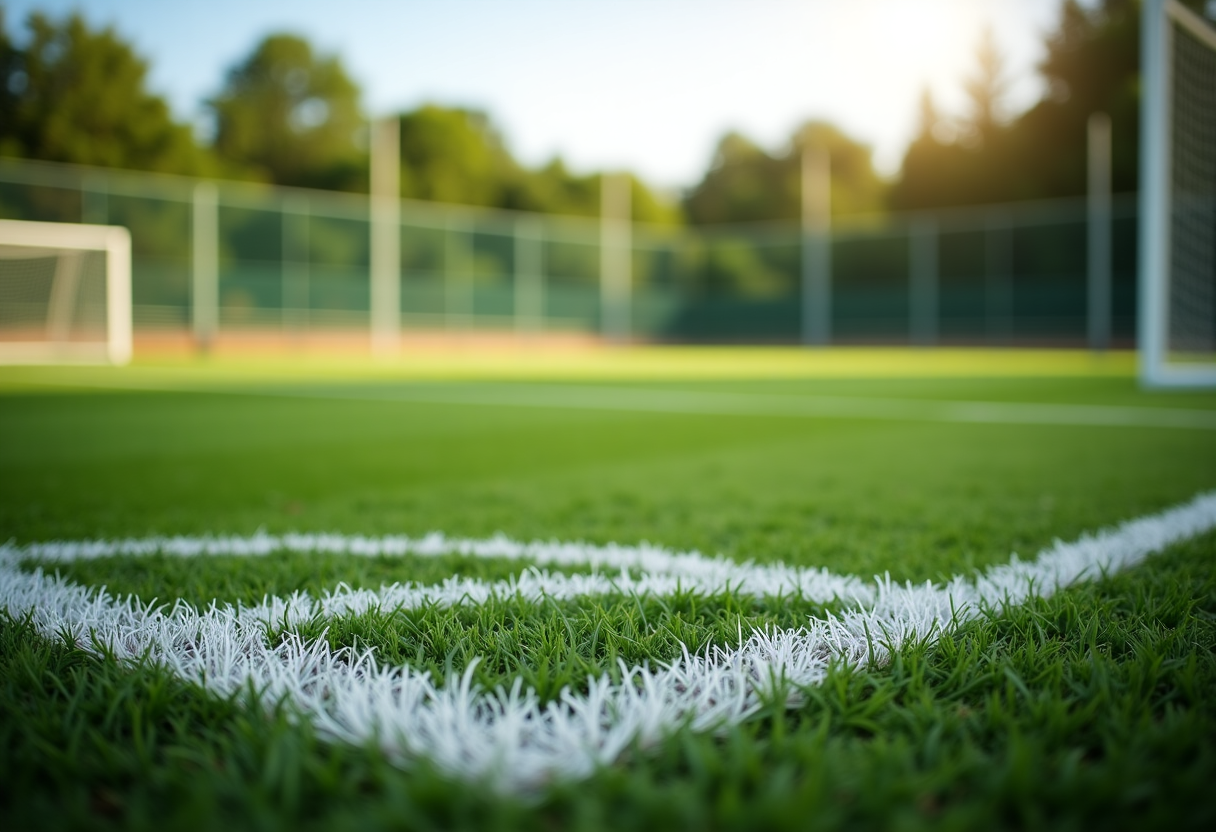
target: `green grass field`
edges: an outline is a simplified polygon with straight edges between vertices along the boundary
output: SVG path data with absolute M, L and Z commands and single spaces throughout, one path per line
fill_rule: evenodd
M 825 567 L 839 574 L 940 582 L 1186 501 L 1216 487 L 1216 394 L 1140 392 L 1129 356 L 1000 352 L 636 350 L 560 358 L 425 357 L 393 365 L 224 360 L 146 363 L 127 368 L 0 368 L 0 537 L 22 545 L 43 540 L 300 531 L 424 535 L 655 544 L 743 561 Z M 792 709 L 777 700 L 738 725 L 709 733 L 676 726 L 655 746 L 631 749 L 592 775 L 517 795 L 453 777 L 425 759 L 399 760 L 376 745 L 330 742 L 287 704 L 207 693 L 154 664 L 128 665 L 35 632 L 30 621 L 0 613 L 0 824 L 5 828 L 575 828 L 1210 828 L 1216 821 L 1216 534 L 1206 533 L 1128 571 L 965 624 L 934 643 L 908 643 L 886 665 L 834 669 Z M 372 647 L 385 663 L 429 670 L 441 682 L 469 667 L 484 690 L 522 679 L 544 702 L 587 690 L 589 676 L 619 677 L 618 662 L 674 662 L 682 651 L 731 646 L 752 627 L 794 628 L 841 605 L 817 599 L 752 597 L 731 591 L 540 600 L 500 597 L 484 603 L 369 612 L 306 622 L 300 633 L 336 646 Z M 265 557 L 110 557 L 55 565 L 68 580 L 147 600 L 257 604 L 264 596 L 409 582 L 435 585 L 453 574 L 499 581 L 526 571 L 529 562 L 465 556 L 367 557 L 282 552 Z

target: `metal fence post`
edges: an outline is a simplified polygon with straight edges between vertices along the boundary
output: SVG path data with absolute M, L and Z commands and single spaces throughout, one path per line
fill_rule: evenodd
M 210 182 L 198 182 L 193 189 L 192 214 L 192 298 L 191 316 L 193 336 L 199 349 L 205 353 L 212 348 L 219 324 L 218 257 L 218 193 L 215 185 Z
M 939 248 L 937 222 L 935 218 L 922 216 L 915 219 L 911 225 L 909 252 L 910 263 L 909 286 L 910 339 L 913 344 L 923 346 L 935 344 L 939 336 Z
M 986 263 L 985 286 L 985 326 L 987 339 L 990 343 L 1010 345 L 1013 339 L 1013 231 L 1012 220 L 1002 211 L 989 213 L 985 238 L 985 257 Z
M 400 161 L 399 119 L 394 116 L 373 122 L 371 144 L 370 230 L 370 320 L 372 351 L 382 355 L 391 355 L 399 349 L 401 320 L 400 299 Z
M 281 208 L 281 257 L 283 324 L 287 328 L 301 333 L 308 329 L 310 300 L 309 205 L 306 196 L 290 195 L 284 199 Z
M 464 236 L 469 233 L 457 219 L 450 217 L 446 225 L 444 261 L 445 311 L 445 323 L 448 329 L 468 329 L 472 323 L 472 279 L 470 259 Z
M 1111 120 L 1105 113 L 1093 113 L 1088 120 L 1087 278 L 1087 326 L 1089 347 L 1094 351 L 1103 351 L 1109 347 L 1111 334 L 1111 284 L 1112 280 L 1111 235 Z
M 610 341 L 627 342 L 631 336 L 631 264 L 632 256 L 630 191 L 632 183 L 626 174 L 604 174 L 601 179 L 600 279 L 601 299 L 601 326 L 603 336 Z
M 832 339 L 831 324 L 832 289 L 831 282 L 830 193 L 830 157 L 827 151 L 808 147 L 803 150 L 801 158 L 802 294 L 802 342 L 808 345 L 828 345 Z
M 536 332 L 544 327 L 544 314 L 543 227 L 538 218 L 522 217 L 516 220 L 514 228 L 514 321 L 517 332 Z

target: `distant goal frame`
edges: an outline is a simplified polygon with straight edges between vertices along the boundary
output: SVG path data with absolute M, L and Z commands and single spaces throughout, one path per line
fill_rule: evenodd
M 103 252 L 105 260 L 105 339 L 91 342 L 65 342 L 48 339 L 39 341 L 0 341 L 0 364 L 107 363 L 121 366 L 130 362 L 133 352 L 131 269 L 131 239 L 128 229 L 118 226 L 0 219 L 0 246 L 66 251 Z
M 1187 388 L 1216 387 L 1216 361 L 1191 364 L 1170 361 L 1170 328 L 1171 284 L 1173 276 L 1172 248 L 1174 153 L 1174 26 L 1178 26 L 1216 53 L 1216 26 L 1175 0 L 1145 0 L 1142 9 L 1142 75 L 1139 224 L 1140 240 L 1138 334 L 1139 374 L 1141 385 L 1151 388 Z

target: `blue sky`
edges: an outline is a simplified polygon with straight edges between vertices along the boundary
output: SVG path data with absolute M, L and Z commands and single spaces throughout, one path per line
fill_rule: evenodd
M 775 149 L 801 120 L 826 117 L 873 147 L 880 170 L 894 171 L 915 128 L 919 91 L 928 85 L 946 112 L 962 110 L 962 81 L 971 68 L 976 43 L 985 25 L 991 27 L 1007 61 L 1014 110 L 1033 102 L 1040 91 L 1033 67 L 1041 54 L 1042 33 L 1054 24 L 1060 0 L 517 0 L 206 0 L 10 0 L 4 3 L 9 30 L 18 34 L 28 12 L 37 8 L 56 16 L 77 8 L 95 25 L 112 25 L 151 64 L 151 86 L 167 97 L 180 118 L 198 120 L 203 98 L 217 89 L 227 68 L 248 54 L 262 36 L 279 30 L 303 34 L 322 51 L 338 54 L 363 89 L 369 113 L 393 112 L 429 101 L 483 108 L 489 113 L 518 157 L 534 165 L 559 154 L 576 170 L 629 168 L 660 186 L 692 185 L 706 166 L 718 137 L 734 128 Z

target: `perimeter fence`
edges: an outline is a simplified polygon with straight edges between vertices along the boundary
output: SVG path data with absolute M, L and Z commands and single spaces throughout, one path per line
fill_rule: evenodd
M 1099 240 L 1108 240 L 1107 274 L 1093 283 L 1093 216 L 1084 200 L 1024 203 L 872 217 L 836 218 L 828 235 L 812 241 L 797 222 L 705 227 L 632 225 L 627 236 L 628 290 L 623 297 L 604 292 L 603 241 L 609 238 L 599 220 L 402 201 L 400 212 L 400 320 L 402 332 L 602 333 L 611 303 L 622 303 L 628 340 L 664 342 L 796 343 L 806 337 L 808 261 L 827 269 L 827 316 L 827 339 L 832 343 L 1054 345 L 1133 342 L 1136 312 L 1136 204 L 1133 196 L 1111 201 Z M 217 338 L 244 333 L 289 338 L 368 333 L 370 312 L 370 217 L 368 196 L 0 159 L 0 218 L 123 225 L 132 233 L 135 335 L 196 333 L 205 318 Z M 213 271 L 213 294 L 199 295 L 200 273 Z M 1105 285 L 1103 302 L 1095 304 L 1093 285 Z M 811 249 L 828 255 L 807 259 Z

